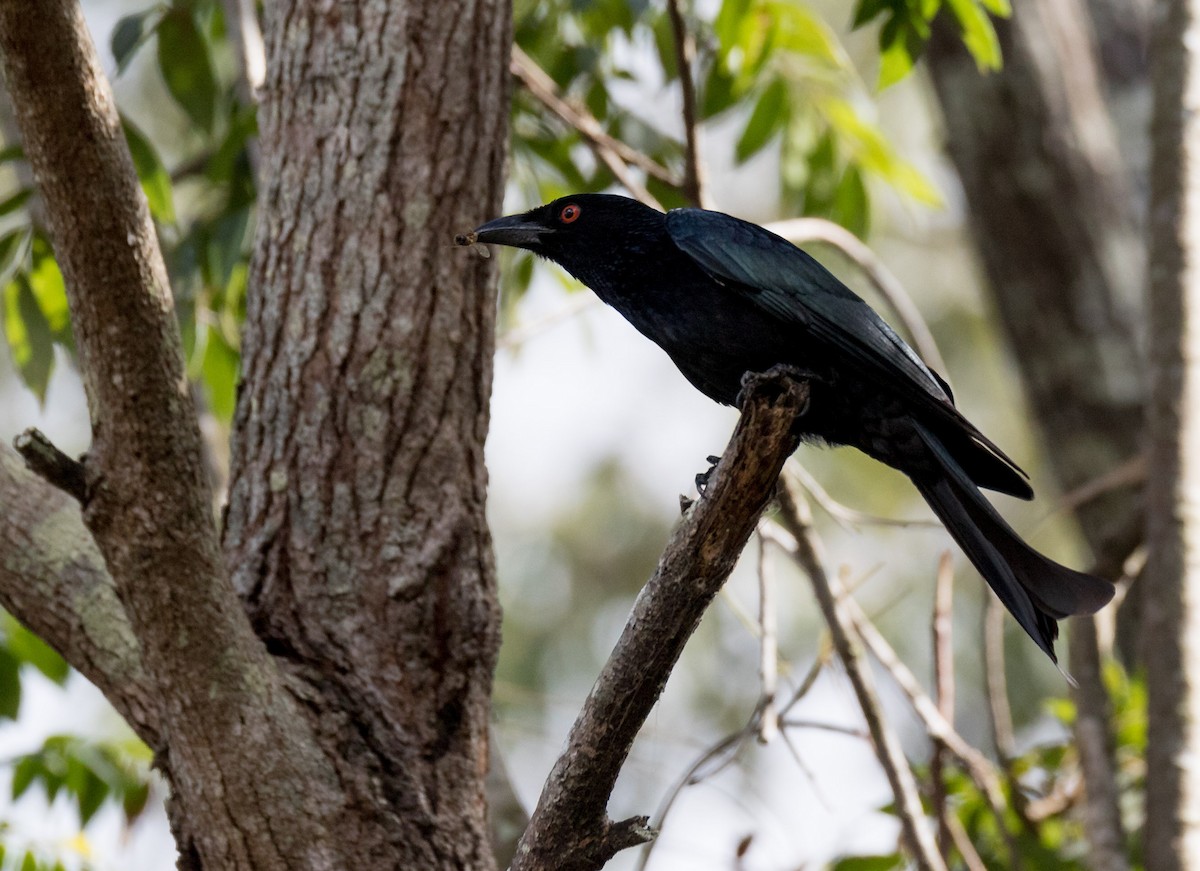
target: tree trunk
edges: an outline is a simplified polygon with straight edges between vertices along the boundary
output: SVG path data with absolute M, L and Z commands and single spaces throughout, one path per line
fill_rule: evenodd
M 1147 588 L 1145 618 L 1149 721 L 1146 784 L 1145 864 L 1148 871 L 1170 871 L 1200 867 L 1200 772 L 1194 762 L 1200 749 L 1200 375 L 1196 366 L 1200 360 L 1200 60 L 1195 49 L 1200 36 L 1200 3 L 1195 0 L 1161 1 L 1153 57 L 1154 106 L 1150 220 L 1151 260 L 1149 291 L 1151 385 L 1149 425 L 1151 445 L 1147 494 L 1149 559 L 1144 577 Z
M 434 3 L 269 4 L 267 31 L 270 70 L 260 117 L 263 176 L 223 554 L 218 541 L 165 269 L 108 88 L 75 0 L 46 0 L 33 17 L 20 4 L 0 3 L 0 44 L 8 84 L 63 267 L 93 426 L 84 511 L 0 458 L 0 492 L 15 493 L 0 540 L 22 543 L 21 556 L 0 563 L 0 599 L 99 685 L 151 743 L 172 788 L 171 818 L 185 869 L 494 868 L 486 826 L 487 711 L 500 627 L 491 546 L 484 516 L 483 444 L 488 422 L 495 299 L 493 264 L 451 247 L 453 235 L 500 211 L 508 108 L 509 5 L 493 0 L 466 9 Z
M 956 29 L 944 16 L 936 22 L 928 53 L 929 66 L 944 115 L 949 152 L 959 171 L 980 255 L 1028 396 L 1046 441 L 1050 466 L 1064 491 L 1078 489 L 1129 463 L 1141 450 L 1144 368 L 1133 326 L 1143 270 L 1139 198 L 1133 195 L 1138 169 L 1122 160 L 1104 92 L 1135 95 L 1121 102 L 1137 112 L 1136 77 L 1141 48 L 1139 18 L 1115 14 L 1116 0 L 1103 0 L 1092 7 L 1103 48 L 1101 66 L 1088 24 L 1088 7 L 1078 0 L 1016 0 L 1011 20 L 996 21 L 1004 58 L 1003 70 L 982 76 L 964 49 Z M 1090 866 L 1100 871 L 1123 871 L 1127 866 L 1112 751 L 1108 696 L 1101 680 L 1101 660 L 1093 617 L 1072 620 L 1069 667 L 1078 680 L 1076 733 L 1088 792 L 1084 816 L 1088 837 Z M 1095 570 L 1114 580 L 1142 534 L 1142 513 L 1136 488 L 1124 485 L 1078 507 L 1082 531 L 1093 552 Z M 1122 632 L 1123 639 L 1136 638 L 1137 586 L 1121 611 L 1133 631 Z M 1125 646 L 1132 660 L 1134 643 Z
M 453 235 L 500 211 L 508 102 L 509 8 L 501 2 L 484 3 L 471 12 L 438 3 L 396 4 L 375 0 L 334 22 L 317 2 L 270 10 L 266 23 L 269 75 L 260 112 L 262 171 L 259 228 L 243 342 L 245 380 L 236 413 L 225 545 L 230 573 L 268 647 L 295 677 L 325 752 L 337 760 L 348 799 L 372 824 L 361 867 L 480 868 L 491 866 L 482 784 L 487 767 L 487 711 L 500 630 L 491 545 L 484 515 L 486 484 L 483 449 L 488 422 L 494 325 L 493 262 L 450 247 Z

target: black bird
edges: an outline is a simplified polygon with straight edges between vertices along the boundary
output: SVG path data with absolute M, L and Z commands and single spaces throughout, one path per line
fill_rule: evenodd
M 501 244 L 526 249 L 561 265 L 660 347 L 694 386 L 719 403 L 735 405 L 744 372 L 764 372 L 781 363 L 811 374 L 809 408 L 796 425 L 806 439 L 854 447 L 907 475 L 1019 624 L 1055 662 L 1056 619 L 1098 611 L 1113 597 L 1112 584 L 1055 563 L 1026 544 L 980 493 L 979 486 L 1029 500 L 1033 495 L 1022 470 L 956 409 L 950 389 L 869 306 L 808 254 L 771 231 L 719 212 L 680 208 L 664 214 L 627 197 L 578 193 L 521 214 L 492 220 L 458 241 Z

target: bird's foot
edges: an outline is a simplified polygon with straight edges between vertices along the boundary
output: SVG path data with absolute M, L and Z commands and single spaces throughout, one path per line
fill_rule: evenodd
M 765 372 L 745 372 L 741 379 L 741 388 L 735 401 L 735 405 L 740 411 L 751 393 L 767 387 L 780 395 L 787 391 L 788 385 L 781 382 L 785 379 L 795 382 L 811 382 L 824 380 L 812 371 L 788 364 L 776 364 Z M 806 398 L 804 408 L 801 413 L 807 410 L 808 402 Z
M 695 479 L 696 489 L 700 496 L 703 496 L 721 458 L 719 455 L 711 455 L 705 458 L 710 465 L 706 471 L 696 474 Z
M 709 455 L 706 460 L 711 466 L 705 471 L 695 475 L 695 484 L 699 497 L 703 498 L 721 457 L 717 455 Z M 679 495 L 681 514 L 685 514 L 698 501 L 684 495 Z

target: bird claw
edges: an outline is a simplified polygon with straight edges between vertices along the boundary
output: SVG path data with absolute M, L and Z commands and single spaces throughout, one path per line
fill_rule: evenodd
M 705 459 L 710 465 L 709 469 L 703 472 L 696 474 L 695 479 L 696 489 L 700 496 L 703 496 L 721 458 L 719 455 L 710 455 Z

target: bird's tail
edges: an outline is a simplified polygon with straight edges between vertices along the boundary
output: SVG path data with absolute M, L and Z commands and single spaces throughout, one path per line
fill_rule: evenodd
M 1102 579 L 1067 568 L 1042 555 L 1024 542 L 996 511 L 938 439 L 922 425 L 915 425 L 943 474 L 921 475 L 913 479 L 920 492 L 966 555 L 1022 627 L 1057 664 L 1053 643 L 1059 633 L 1056 620 L 1072 615 L 1092 613 L 1104 606 L 1113 597 L 1114 587 Z

